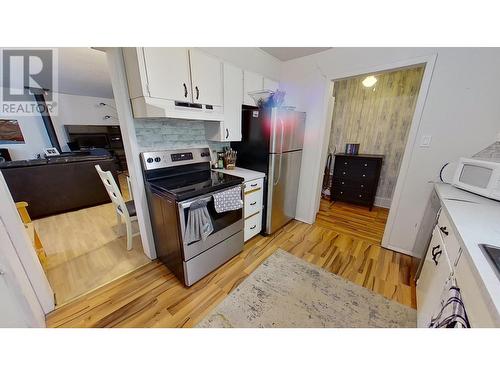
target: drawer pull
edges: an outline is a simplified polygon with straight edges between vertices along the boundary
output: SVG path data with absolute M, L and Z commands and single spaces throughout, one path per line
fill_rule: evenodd
M 255 201 L 249 204 L 252 205 L 252 206 L 256 204 L 258 202 Z
M 442 254 L 442 250 L 440 250 L 440 245 L 436 245 L 438 246 L 433 247 L 431 252 L 433 261 L 434 261 L 435 265 L 438 265 L 438 260 L 437 262 L 438 257 Z M 439 250 L 439 251 L 435 251 L 438 250 Z
M 343 172 L 343 175 L 347 174 L 345 173 L 347 172 Z
M 361 188 L 364 188 L 364 185 L 362 183 Z
M 345 162 L 343 163 L 346 165 L 349 163 Z
M 252 187 L 255 187 L 259 184 L 256 183 L 254 184 L 249 185 Z
M 253 226 L 249 228 L 252 230 L 256 228 L 256 225 L 253 225 Z
M 363 196 L 360 194 L 359 197 L 360 198 Z
M 447 228 L 448 227 L 444 226 L 439 228 L 443 234 L 445 234 L 447 236 L 449 235 L 449 231 L 448 233 Z
M 340 183 L 343 185 L 346 183 L 343 181 Z
M 369 165 L 365 163 L 364 166 L 367 167 Z
M 343 194 L 343 191 L 341 191 L 340 194 Z
M 364 175 L 363 173 L 362 177 L 366 177 L 365 173 Z

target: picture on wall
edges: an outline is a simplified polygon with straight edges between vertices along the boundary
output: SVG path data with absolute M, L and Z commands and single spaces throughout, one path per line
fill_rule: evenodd
M 8 144 L 21 143 L 25 143 L 23 135 L 21 129 L 17 120 L 0 119 L 0 144 Z

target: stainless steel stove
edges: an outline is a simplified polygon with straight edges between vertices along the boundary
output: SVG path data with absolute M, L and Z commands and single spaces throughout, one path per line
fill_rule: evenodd
M 198 148 L 194 149 L 155 151 L 141 153 L 141 159 L 156 250 L 159 259 L 188 287 L 242 251 L 243 247 L 243 209 L 219 213 L 215 211 L 212 194 L 242 184 L 244 179 L 210 170 L 210 152 L 208 148 Z M 214 230 L 205 241 L 197 241 L 189 243 L 185 241 L 185 231 L 191 204 L 201 199 L 208 201 L 207 208 L 211 218 Z

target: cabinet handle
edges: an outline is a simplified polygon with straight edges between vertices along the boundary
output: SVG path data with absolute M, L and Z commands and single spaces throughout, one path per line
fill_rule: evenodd
M 256 204 L 256 201 L 255 201 L 252 203 L 249 204 L 252 205 L 252 206 Z
M 188 92 L 187 87 L 185 83 L 183 83 L 184 91 L 184 97 L 187 98 Z
M 434 261 L 435 265 L 438 265 L 438 261 L 437 260 L 439 256 L 440 255 L 442 254 L 442 250 L 440 250 L 440 245 L 436 245 L 438 246 L 433 247 L 431 252 L 433 261 Z M 438 250 L 439 250 L 439 251 L 435 251 Z
M 255 183 L 250 185 L 251 187 L 255 187 L 259 184 Z
M 199 99 L 199 90 L 197 86 L 195 86 L 196 94 L 196 99 Z
M 253 225 L 253 226 L 249 228 L 252 230 L 256 228 L 256 225 Z
M 440 228 L 441 232 L 447 236 L 448 234 L 449 236 L 449 232 L 447 231 L 447 227 L 445 226 L 441 227 Z

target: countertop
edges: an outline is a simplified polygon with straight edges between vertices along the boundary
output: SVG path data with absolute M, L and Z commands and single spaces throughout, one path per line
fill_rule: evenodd
M 459 189 L 447 184 L 436 184 L 435 189 L 442 203 L 443 208 L 450 218 L 453 228 L 464 251 L 462 255 L 466 254 L 474 267 L 480 283 L 484 288 L 485 295 L 489 297 L 491 307 L 497 310 L 492 311 L 494 316 L 500 321 L 500 281 L 485 255 L 478 245 L 482 243 L 496 246 L 500 246 L 500 202 L 485 198 Z
M 251 170 L 238 167 L 236 167 L 236 168 L 232 170 L 222 169 L 212 169 L 212 170 L 243 178 L 245 182 L 261 178 L 265 178 L 266 174 L 264 173 Z

